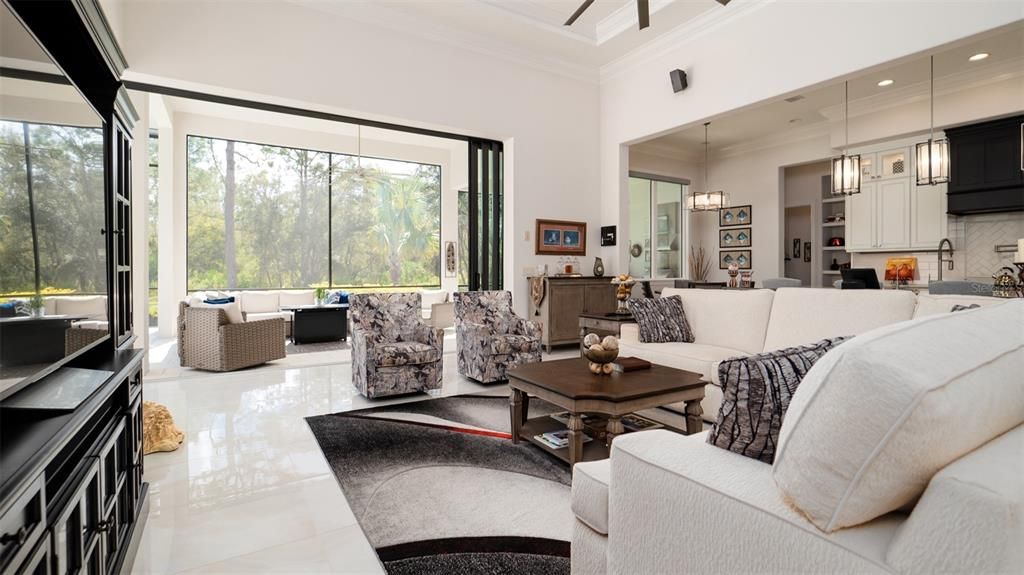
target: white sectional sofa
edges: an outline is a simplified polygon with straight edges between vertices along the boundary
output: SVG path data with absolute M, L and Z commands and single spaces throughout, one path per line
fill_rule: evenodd
M 767 464 L 706 443 L 707 433 L 686 436 L 658 429 L 616 437 L 609 460 L 579 463 L 573 469 L 572 508 L 576 518 L 572 543 L 573 575 L 708 573 L 1016 573 L 1024 563 L 1024 345 L 1024 300 L 997 301 L 995 307 L 938 315 L 963 298 L 922 298 L 891 292 L 784 293 L 782 289 L 772 305 L 763 347 L 807 343 L 801 338 L 836 335 L 901 316 L 908 320 L 864 332 L 820 359 L 797 390 L 782 425 L 775 464 Z M 683 295 L 691 310 L 719 300 L 737 303 L 739 294 L 694 292 Z M 763 295 L 753 295 L 747 312 L 765 315 Z M 712 314 L 694 312 L 697 334 Z M 852 510 L 862 516 L 841 524 L 832 523 Z M 828 299 L 848 307 L 844 311 L 821 307 Z M 818 314 L 826 314 L 836 321 L 835 333 Z M 833 520 L 822 526 L 821 506 Z M 732 310 L 723 317 L 741 318 L 743 314 Z M 741 341 L 740 346 L 752 350 L 755 343 Z
M 191 304 L 196 301 L 234 296 L 246 321 L 257 321 L 266 319 L 281 318 L 286 321 L 286 335 L 290 335 L 292 331 L 293 312 L 281 309 L 290 306 L 312 305 L 316 303 L 314 289 L 306 290 L 278 290 L 205 292 L 201 291 L 190 293 L 187 303 Z
M 43 299 L 45 315 L 54 315 L 84 316 L 85 320 L 80 320 L 72 323 L 73 327 L 86 329 L 109 330 L 107 302 L 107 295 L 69 295 L 61 296 L 45 296 Z
M 918 317 L 948 312 L 955 305 L 989 305 L 1005 301 L 998 298 L 979 296 L 941 295 L 916 295 L 910 291 L 888 290 L 840 290 L 825 288 L 781 288 L 777 290 L 717 290 L 664 288 L 662 297 L 677 295 L 682 299 L 685 314 L 695 336 L 694 343 L 640 343 L 637 325 L 627 324 L 621 327 L 620 356 L 639 357 L 655 363 L 702 374 L 709 383 L 702 406 L 704 419 L 712 423 L 717 418 L 722 396 L 717 379 L 717 365 L 722 360 L 816 342 L 824 338 L 857 335 L 878 327 Z M 682 412 L 682 404 L 670 408 Z

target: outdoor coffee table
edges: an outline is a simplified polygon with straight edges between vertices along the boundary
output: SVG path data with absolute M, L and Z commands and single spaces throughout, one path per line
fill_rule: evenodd
M 298 344 L 337 341 L 343 341 L 347 340 L 348 304 L 324 304 L 318 305 L 284 306 L 283 310 L 293 312 L 292 333 L 292 342 Z
M 525 439 L 572 465 L 577 462 L 607 458 L 612 439 L 624 432 L 621 417 L 639 411 L 685 401 L 686 434 L 701 432 L 703 426 L 700 402 L 704 397 L 704 383 L 700 374 L 657 365 L 648 369 L 608 375 L 594 375 L 589 371 L 586 359 L 575 358 L 527 364 L 509 371 L 511 433 L 514 444 Z M 563 424 L 547 416 L 528 419 L 529 396 L 535 396 L 569 412 L 569 448 L 555 449 L 535 439 L 535 435 L 566 428 Z M 607 416 L 606 441 L 583 442 L 583 414 L 599 414 Z

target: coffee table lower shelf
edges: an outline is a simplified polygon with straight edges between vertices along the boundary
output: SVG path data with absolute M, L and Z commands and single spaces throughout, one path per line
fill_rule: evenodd
M 528 419 L 520 431 L 520 440 L 525 441 L 537 446 L 566 463 L 570 463 L 568 446 L 556 449 L 535 439 L 534 436 L 549 432 L 565 430 L 566 424 L 546 416 Z M 609 449 L 606 445 L 603 437 L 591 437 L 591 441 L 584 443 L 582 447 L 582 461 L 592 461 L 605 459 L 609 458 Z

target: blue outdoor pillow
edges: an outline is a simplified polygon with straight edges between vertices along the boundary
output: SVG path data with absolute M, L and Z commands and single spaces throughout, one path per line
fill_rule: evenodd
M 211 304 L 221 304 L 234 303 L 236 298 L 232 296 L 230 297 L 219 298 L 211 299 L 206 299 L 204 303 Z
M 343 290 L 339 290 L 331 293 L 328 299 L 328 304 L 345 304 L 349 303 L 349 293 Z

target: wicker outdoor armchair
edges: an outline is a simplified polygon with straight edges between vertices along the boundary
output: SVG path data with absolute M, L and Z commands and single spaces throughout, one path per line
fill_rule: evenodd
M 231 324 L 224 310 L 215 308 L 192 307 L 182 301 L 179 305 L 178 328 L 178 352 L 181 366 L 212 371 L 232 371 L 261 364 L 285 357 L 285 319 L 279 318 Z

